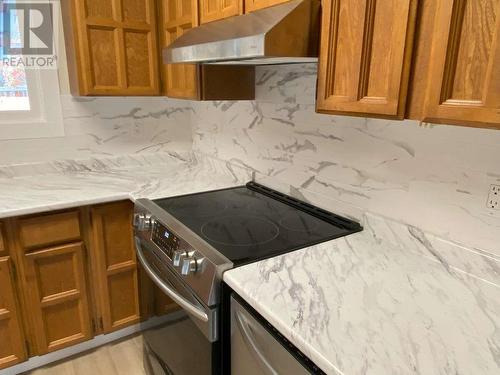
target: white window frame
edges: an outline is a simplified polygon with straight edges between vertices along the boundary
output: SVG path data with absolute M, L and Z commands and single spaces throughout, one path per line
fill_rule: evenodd
M 24 110 L 16 111 L 0 111 L 0 140 L 38 138 L 53 137 L 60 137 L 64 136 L 64 128 L 60 96 L 59 78 L 57 69 L 25 69 L 30 107 L 29 111 Z

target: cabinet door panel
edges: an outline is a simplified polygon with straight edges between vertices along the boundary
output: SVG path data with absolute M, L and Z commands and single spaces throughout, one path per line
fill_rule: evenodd
M 122 9 L 123 17 L 124 21 L 128 21 L 149 22 L 148 12 L 150 12 L 149 5 L 149 1 L 139 0 L 122 0 Z
M 391 0 L 385 1 L 365 0 L 327 0 L 323 2 L 322 29 L 319 70 L 317 108 L 319 112 L 349 114 L 366 116 L 403 118 L 407 91 L 416 11 L 416 0 Z
M 90 71 L 91 86 L 96 90 L 119 90 L 123 85 L 119 68 L 119 34 L 117 29 L 113 28 L 97 28 L 89 26 L 88 31 Z
M 430 72 L 428 84 L 424 120 L 428 121 L 477 124 L 500 128 L 500 58 L 500 0 L 483 0 L 471 1 L 461 0 L 447 1 L 439 0 L 437 6 L 435 24 L 433 35 Z
M 15 297 L 15 292 L 13 279 L 11 269 L 10 258 L 2 258 L 0 261 L 0 348 L 0 369 L 5 368 L 26 360 L 27 356 L 26 350 L 24 344 L 24 336 L 19 316 L 19 312 Z
M 68 61 L 72 93 L 79 95 L 158 95 L 160 87 L 157 40 L 155 0 L 86 0 L 85 2 L 77 0 L 62 1 L 67 42 Z
M 189 29 L 198 25 L 198 3 L 194 0 L 160 0 L 160 16 L 161 47 L 164 48 L 168 46 Z M 193 99 L 200 99 L 199 74 L 199 67 L 195 64 L 164 64 L 162 70 L 163 91 L 166 96 L 178 98 Z
M 243 12 L 243 7 L 242 0 L 200 0 L 200 24 L 214 21 L 242 14 Z
M 137 265 L 133 241 L 132 224 L 132 204 L 127 201 L 98 206 L 91 209 L 93 241 L 93 257 L 97 260 L 94 268 L 99 287 L 98 293 L 100 301 L 104 333 L 107 333 L 137 322 L 140 320 Z
M 257 10 L 270 7 L 276 5 L 286 2 L 291 0 L 245 0 L 245 13 L 249 13 L 254 11 Z
M 85 0 L 85 11 L 86 9 L 85 15 L 88 17 L 99 17 L 104 18 L 113 19 L 113 1 L 93 0 Z
M 21 257 L 24 279 L 22 283 L 23 289 L 32 323 L 32 335 L 36 344 L 38 354 L 43 354 L 82 342 L 91 338 L 90 322 L 85 273 L 83 244 L 79 242 L 26 254 Z
M 150 32 L 132 32 L 126 31 L 124 34 L 125 43 L 126 61 L 128 85 L 131 88 L 141 89 L 146 90 L 155 84 L 154 64 L 149 63 L 154 60 L 154 56 L 150 54 L 154 47 Z

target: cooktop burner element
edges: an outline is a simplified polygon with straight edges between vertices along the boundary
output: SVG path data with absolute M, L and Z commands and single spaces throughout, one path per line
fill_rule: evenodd
M 274 256 L 359 231 L 361 227 L 356 223 L 252 182 L 245 186 L 157 200 L 153 202 L 174 217 L 236 265 L 242 264 Z
M 172 202 L 170 210 L 176 210 L 179 214 L 183 216 L 190 215 L 194 215 L 200 217 L 204 217 L 211 216 L 215 214 L 222 214 L 227 207 L 226 202 L 218 200 L 207 200 L 203 202 L 203 204 L 195 200 L 193 201 L 183 201 L 176 202 Z
M 277 225 L 270 221 L 259 217 L 238 215 L 239 216 L 227 216 L 214 219 L 202 225 L 201 232 L 205 239 L 217 243 L 232 246 L 255 246 L 262 245 L 273 240 L 278 236 L 280 231 Z
M 308 219 L 307 214 L 300 211 L 297 211 L 285 217 L 278 222 L 283 227 L 292 231 L 304 232 L 308 233 L 312 233 L 316 227 L 318 223 L 316 221 L 312 222 Z

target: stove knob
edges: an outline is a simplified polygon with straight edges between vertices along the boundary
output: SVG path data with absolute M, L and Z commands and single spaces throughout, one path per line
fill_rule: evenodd
M 133 217 L 133 224 L 134 228 L 140 229 L 139 228 L 144 215 L 140 213 L 135 213 Z
M 145 231 L 150 230 L 154 220 L 150 214 L 139 213 L 135 213 L 134 216 L 133 223 L 135 228 L 136 228 L 140 231 Z
M 188 255 L 186 251 L 182 250 L 177 250 L 173 252 L 172 260 L 173 266 L 177 267 L 181 265 L 182 258 L 186 257 Z
M 198 268 L 198 264 L 196 258 L 192 257 L 187 257 L 182 260 L 181 274 L 185 276 L 192 272 L 196 272 Z
M 147 231 L 151 229 L 154 223 L 154 220 L 150 214 L 145 214 L 144 217 L 143 223 L 142 230 Z

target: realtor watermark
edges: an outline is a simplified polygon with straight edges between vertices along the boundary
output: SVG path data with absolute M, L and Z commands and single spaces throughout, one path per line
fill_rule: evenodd
M 0 22 L 1 44 L 0 60 L 3 66 L 21 67 L 28 69 L 57 69 L 57 58 L 55 46 L 58 39 L 59 2 L 52 0 L 6 0 L 1 2 L 0 6 L 1 18 Z

